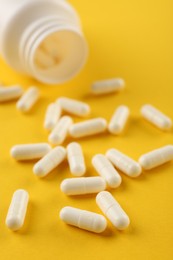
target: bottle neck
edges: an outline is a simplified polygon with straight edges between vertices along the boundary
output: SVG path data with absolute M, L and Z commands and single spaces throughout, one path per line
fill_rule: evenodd
M 56 16 L 52 16 L 43 19 L 36 22 L 26 31 L 21 40 L 20 49 L 20 57 L 22 65 L 27 73 L 35 77 L 40 81 L 52 84 L 61 83 L 71 78 L 78 72 L 85 62 L 87 57 L 87 46 L 80 29 L 80 27 L 75 24 L 73 24 L 67 19 L 60 19 Z M 55 53 L 52 53 L 53 49 L 53 45 Z
M 13 13 L 8 15 L 8 22 L 3 24 L 1 47 L 1 51 L 4 58 L 10 66 L 19 71 L 28 74 L 45 83 L 49 83 L 53 84 L 62 82 L 67 80 L 76 74 L 85 62 L 87 55 L 87 45 L 82 33 L 78 17 L 75 11 L 66 1 L 54 0 L 41 0 L 37 1 L 33 0 L 28 0 L 24 1 L 20 0 L 20 5 L 18 5 Z M 52 53 L 52 43 L 56 54 Z M 45 45 L 49 45 L 48 49 Z

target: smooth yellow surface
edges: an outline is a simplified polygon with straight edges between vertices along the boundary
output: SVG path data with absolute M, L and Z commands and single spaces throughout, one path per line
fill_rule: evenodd
M 63 179 L 71 176 L 66 162 L 51 173 L 47 178 L 40 180 L 35 177 L 32 172 L 33 162 L 19 163 L 10 158 L 9 151 L 14 144 L 47 141 L 47 134 L 43 127 L 43 119 L 47 105 L 61 95 L 83 100 L 89 103 L 92 109 L 92 117 L 102 116 L 109 120 L 115 108 L 122 103 L 129 106 L 132 114 L 128 127 L 120 138 L 107 133 L 96 137 L 86 138 L 80 140 L 84 150 L 87 164 L 87 176 L 97 175 L 91 165 L 91 157 L 97 153 L 104 153 L 108 148 L 115 147 L 137 160 L 141 154 L 166 144 L 173 143 L 173 132 L 165 133 L 160 131 L 141 119 L 139 111 L 141 106 L 146 103 L 151 103 L 173 118 L 173 22 L 173 2 L 169 0 L 162 1 L 148 0 L 143 1 L 131 0 L 110 0 L 104 1 L 96 0 L 92 1 L 70 0 L 80 14 L 90 49 L 90 54 L 88 62 L 83 71 L 75 79 L 68 83 L 57 87 L 45 86 L 19 74 L 10 69 L 1 59 L 0 64 L 0 79 L 8 85 L 19 83 L 26 88 L 32 84 L 40 86 L 42 97 L 38 103 L 29 114 L 22 114 L 16 110 L 15 102 L 0 104 L 0 122 L 1 126 L 0 145 L 0 260 L 28 260 L 32 259 L 51 260 L 57 259 L 62 260 L 74 259 L 85 260 L 91 259 L 108 260 L 173 260 L 173 162 L 151 171 L 145 172 L 138 179 L 130 179 L 122 174 L 123 182 L 119 188 L 111 191 L 127 213 L 132 221 L 128 230 L 124 232 L 118 232 L 110 223 L 107 231 L 101 235 L 94 234 L 68 226 L 59 219 L 59 212 L 62 207 L 68 205 L 101 213 L 95 202 L 95 195 L 74 197 L 68 197 L 61 193 L 59 186 Z M 30 202 L 24 228 L 20 232 L 14 233 L 8 230 L 4 223 L 13 192 L 19 188 L 25 188 L 30 193 Z M 126 88 L 122 93 L 99 97 L 94 97 L 89 94 L 91 81 L 113 77 L 123 77 L 126 82 Z

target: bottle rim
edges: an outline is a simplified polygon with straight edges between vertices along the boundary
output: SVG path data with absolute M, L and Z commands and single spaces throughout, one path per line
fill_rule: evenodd
M 19 53 L 21 62 L 27 73 L 34 77 L 38 80 L 44 83 L 53 84 L 63 83 L 71 78 L 77 74 L 81 69 L 84 65 L 87 59 L 88 55 L 88 47 L 85 39 L 80 29 L 76 24 L 72 24 L 70 20 L 66 19 L 59 18 L 55 16 L 50 16 L 38 21 L 31 26 L 24 34 L 20 43 Z M 71 62 L 71 68 L 67 63 L 66 70 L 70 70 L 65 73 L 61 67 L 62 66 L 57 66 L 53 69 L 44 70 L 40 70 L 37 65 L 35 61 L 35 56 L 37 50 L 41 44 L 46 38 L 51 36 L 53 34 L 57 34 L 57 37 L 64 34 L 68 34 L 75 42 L 76 40 L 76 45 L 75 49 L 78 48 L 78 50 L 70 50 L 75 52 L 76 56 L 70 59 L 69 56 L 69 65 Z M 62 76 L 60 72 L 60 71 L 62 71 Z

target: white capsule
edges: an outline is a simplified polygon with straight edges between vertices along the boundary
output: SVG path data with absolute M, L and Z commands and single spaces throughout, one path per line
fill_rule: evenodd
M 17 160 L 28 160 L 39 159 L 46 155 L 51 149 L 51 146 L 49 144 L 45 143 L 37 143 L 33 144 L 24 144 L 16 145 L 11 148 L 10 153 L 13 158 Z
M 106 189 L 106 184 L 105 180 L 101 177 L 81 177 L 77 178 L 71 178 L 63 180 L 60 186 L 62 192 L 66 194 L 67 195 L 77 195 L 86 194 L 97 193 Z
M 52 36 L 44 40 L 41 46 L 44 51 L 48 54 L 49 54 L 49 58 L 51 56 L 55 58 L 59 57 L 60 54 L 58 46 L 58 42 L 56 38 L 51 35 Z
M 83 153 L 82 148 L 80 144 L 75 142 L 71 142 L 67 147 L 67 157 L 70 168 L 70 172 L 75 176 L 82 176 L 84 175 L 86 171 L 86 167 Z
M 172 160 L 173 160 L 173 145 L 169 145 L 156 149 L 150 152 L 143 155 L 139 158 L 139 162 L 143 169 L 148 170 L 159 166 Z
M 72 118 L 68 116 L 64 116 L 59 119 L 61 120 L 59 120 L 50 134 L 48 138 L 49 142 L 54 145 L 58 145 L 63 143 L 66 138 L 68 134 L 68 131 L 73 122 Z
M 44 50 L 44 49 L 40 47 L 40 48 L 37 49 L 35 56 L 35 61 L 37 65 L 44 69 L 52 67 L 56 64 L 56 60 L 51 55 L 45 51 Z
M 115 188 L 119 186 L 120 185 L 122 180 L 120 175 L 119 174 L 115 169 L 108 159 L 103 155 L 101 154 L 96 154 L 92 159 L 92 164 L 100 176 L 104 178 L 107 183 L 111 188 Z
M 91 87 L 91 92 L 96 95 L 108 94 L 109 93 L 116 92 L 124 88 L 125 84 L 124 80 L 120 78 L 112 78 L 114 79 L 110 79 L 98 81 L 94 82 Z
M 8 228 L 14 231 L 16 231 L 20 229 L 23 226 L 26 214 L 28 202 L 29 200 L 29 195 L 27 191 L 21 189 L 14 192 L 12 199 L 7 215 L 6 220 L 6 224 Z
M 77 138 L 93 135 L 101 133 L 105 131 L 107 127 L 107 123 L 105 119 L 103 118 L 94 118 L 96 119 L 92 119 L 88 120 L 78 123 L 71 125 L 69 132 L 72 137 Z
M 22 95 L 23 91 L 23 89 L 19 86 L 15 85 L 17 86 L 3 87 L 1 85 L 0 90 L 0 102 L 3 102 L 13 100 L 18 98 Z
M 71 207 L 64 207 L 60 212 L 60 218 L 67 224 L 89 231 L 97 233 L 101 233 L 102 232 L 106 229 L 107 225 L 107 221 L 106 220 L 102 215 L 98 214 L 88 211 L 75 208 Z
M 123 230 L 127 228 L 129 226 L 130 222 L 129 218 L 119 204 L 111 194 L 112 193 L 110 193 L 106 191 L 101 191 L 96 197 L 96 202 L 99 207 L 102 211 L 115 227 L 119 230 Z
M 83 102 L 76 100 L 64 97 L 60 97 L 62 98 L 58 98 L 57 103 L 59 104 L 62 109 L 63 110 L 69 113 L 73 114 L 77 116 L 84 117 L 88 115 L 89 115 L 90 111 L 90 106 L 87 104 Z
M 44 128 L 50 131 L 51 130 L 54 128 L 60 117 L 61 115 L 61 111 L 62 113 L 60 106 L 56 103 L 51 103 L 47 108 L 45 116 L 44 124 Z
M 34 165 L 33 171 L 36 176 L 40 177 L 44 177 L 61 163 L 66 157 L 66 151 L 63 147 L 59 146 L 53 149 L 47 154 L 39 161 Z
M 112 117 L 108 126 L 108 130 L 113 134 L 119 135 L 118 134 L 122 133 L 122 132 L 124 129 L 130 114 L 129 109 L 127 106 L 121 105 L 123 106 L 119 106 L 117 110 L 114 113 Z
M 120 169 L 122 172 L 131 177 L 136 177 L 140 175 L 142 171 L 142 170 L 139 164 L 135 161 L 126 155 L 115 149 L 111 149 L 107 151 L 106 156 L 116 168 Z
M 151 105 L 147 104 L 148 105 L 144 105 L 141 109 L 141 113 L 144 118 L 148 121 L 154 125 L 158 128 L 162 130 L 167 130 L 171 129 L 172 125 L 172 120 L 167 116 L 157 109 Z
M 39 88 L 34 87 L 30 87 L 22 96 L 17 103 L 17 109 L 23 112 L 27 112 L 28 111 L 32 108 L 39 98 L 40 94 L 39 90 L 37 89 Z

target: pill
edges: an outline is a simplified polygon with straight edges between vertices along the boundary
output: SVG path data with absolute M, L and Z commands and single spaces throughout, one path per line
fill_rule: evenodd
M 28 111 L 32 108 L 39 98 L 40 93 L 39 92 L 38 88 L 34 87 L 30 87 L 22 96 L 17 103 L 17 109 L 23 112 L 27 112 Z
M 107 127 L 107 123 L 105 119 L 103 118 L 96 118 L 94 119 L 86 120 L 82 122 L 71 125 L 69 132 L 72 137 L 77 138 L 93 135 L 101 133 L 105 131 Z
M 77 195 L 86 194 L 97 193 L 106 189 L 106 184 L 105 180 L 101 177 L 80 177 L 78 178 L 70 178 L 63 180 L 60 186 L 61 191 L 67 195 Z
M 36 176 L 40 177 L 44 177 L 55 168 L 62 162 L 63 162 L 66 157 L 66 151 L 64 147 L 58 146 L 53 149 L 40 160 L 34 165 L 33 171 Z
M 67 157 L 70 168 L 70 172 L 75 176 L 82 176 L 84 175 L 86 171 L 86 167 L 83 153 L 82 148 L 80 144 L 75 142 L 71 142 L 67 147 Z
M 125 84 L 124 80 L 120 78 L 114 78 L 112 79 L 103 80 L 99 81 L 95 81 L 92 85 L 91 88 L 91 92 L 96 95 L 106 94 L 119 91 L 120 90 L 124 88 Z
M 58 46 L 58 42 L 56 38 L 51 35 L 52 36 L 47 38 L 42 42 L 41 47 L 48 55 L 54 57 L 54 58 L 59 57 L 60 54 Z
M 106 219 L 102 215 L 94 213 L 89 211 L 83 210 L 77 208 L 69 207 L 68 206 L 61 209 L 60 214 L 60 219 L 64 221 L 67 224 L 89 231 L 97 233 L 101 233 L 102 232 L 106 229 L 107 225 L 107 223 Z
M 18 98 L 22 95 L 23 91 L 23 89 L 19 86 L 15 85 L 17 86 L 14 86 L 6 87 L 0 86 L 0 102 L 3 102 L 13 100 Z
M 61 110 L 60 106 L 56 103 L 51 103 L 48 107 L 46 111 L 44 123 L 44 128 L 50 131 L 51 130 L 54 128 L 59 119 L 61 115 Z
M 48 139 L 51 144 L 56 145 L 62 144 L 66 138 L 68 134 L 68 131 L 73 122 L 72 118 L 68 116 L 64 116 L 60 118 L 60 119 L 55 126 L 49 136 Z
M 57 102 L 64 111 L 80 117 L 84 117 L 88 115 L 89 115 L 90 111 L 90 106 L 87 104 L 83 102 L 76 100 L 64 97 L 60 97 L 62 98 L 58 98 Z
M 56 60 L 51 55 L 45 51 L 44 50 L 44 49 L 40 47 L 40 48 L 37 49 L 35 56 L 35 60 L 36 64 L 42 68 L 42 69 L 46 69 L 52 67 L 56 64 Z
M 7 215 L 6 220 L 6 224 L 8 228 L 14 231 L 16 231 L 20 229 L 23 226 L 26 214 L 29 199 L 29 195 L 27 191 L 20 189 L 14 192 L 12 199 Z
M 123 230 L 127 228 L 129 226 L 130 222 L 129 218 L 119 204 L 111 194 L 112 193 L 110 193 L 106 191 L 103 191 L 96 195 L 96 202 L 98 206 L 105 215 L 110 221 L 113 225 L 115 227 L 119 230 Z
M 169 145 L 156 149 L 150 152 L 143 155 L 139 158 L 139 162 L 143 169 L 148 170 L 159 166 L 163 164 L 172 160 L 173 160 L 173 145 Z
M 172 121 L 171 119 L 156 108 L 153 106 L 149 104 L 145 104 L 141 109 L 141 113 L 144 118 L 148 121 L 154 125 L 158 128 L 162 130 L 167 130 L 171 129 L 172 125 Z
M 104 178 L 107 183 L 111 188 L 115 188 L 119 186 L 120 185 L 122 180 L 120 175 L 119 174 L 115 169 L 108 159 L 103 155 L 101 154 L 96 154 L 92 159 L 92 164 L 100 176 Z
M 121 105 L 123 106 L 119 106 L 117 110 L 114 113 L 112 117 L 108 126 L 108 130 L 113 134 L 117 135 L 121 133 L 124 129 L 130 114 L 129 109 L 127 106 Z
M 117 168 L 127 175 L 131 177 L 136 177 L 140 175 L 142 171 L 141 166 L 135 161 L 126 155 L 115 149 L 111 149 L 107 151 L 106 156 L 116 168 Z
M 28 160 L 39 159 L 46 155 L 51 149 L 51 146 L 49 144 L 45 143 L 37 143 L 33 144 L 24 144 L 16 145 L 11 148 L 10 153 L 13 158 L 17 160 Z

